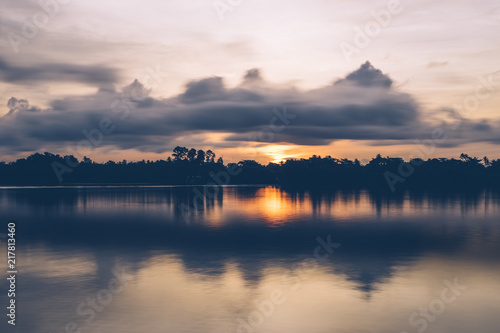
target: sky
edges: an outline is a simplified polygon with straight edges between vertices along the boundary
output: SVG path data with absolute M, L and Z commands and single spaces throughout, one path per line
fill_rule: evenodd
M 333 0 L 166 0 L 83 1 L 79 0 L 0 0 L 0 155 L 6 161 L 45 151 L 91 157 L 95 161 L 156 159 L 169 157 L 175 145 L 213 150 L 227 162 L 250 158 L 263 162 L 318 155 L 366 161 L 378 154 L 408 158 L 457 157 L 462 153 L 499 159 L 500 127 L 500 56 L 500 5 L 499 1 Z

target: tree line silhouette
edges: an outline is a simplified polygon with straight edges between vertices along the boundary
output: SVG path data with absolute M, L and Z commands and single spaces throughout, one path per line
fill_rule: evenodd
M 214 184 L 224 185 L 237 184 L 275 184 L 284 186 L 309 188 L 314 187 L 399 189 L 416 188 L 498 187 L 500 183 L 500 159 L 490 160 L 486 157 L 481 159 L 463 154 L 458 158 L 437 158 L 404 160 L 398 157 L 383 157 L 379 154 L 364 165 L 357 160 L 339 159 L 329 156 L 323 157 L 314 155 L 308 158 L 291 159 L 278 163 L 269 163 L 265 165 L 253 160 L 243 160 L 237 163 L 224 164 L 222 157 L 218 158 L 213 151 L 182 147 L 178 146 L 168 158 L 154 161 L 146 160 L 97 163 L 86 157 L 80 160 L 72 155 L 63 156 L 46 152 L 42 154 L 36 153 L 13 162 L 0 162 L 0 185 L 58 185 L 81 184 L 153 184 L 176 185 L 191 184 L 195 185 Z

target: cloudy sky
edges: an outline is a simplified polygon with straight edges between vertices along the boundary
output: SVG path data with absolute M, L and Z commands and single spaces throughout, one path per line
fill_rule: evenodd
M 3 160 L 11 160 L 38 151 L 89 156 L 98 161 L 125 159 L 132 160 L 165 158 L 176 145 L 213 150 L 227 162 L 249 157 L 264 162 L 291 157 L 305 157 L 315 154 L 367 159 L 378 153 L 405 157 L 456 157 L 462 152 L 478 156 L 500 157 L 500 38 L 500 5 L 498 1 L 362 0 L 123 0 L 119 1 L 71 0 L 0 0 L 0 153 Z

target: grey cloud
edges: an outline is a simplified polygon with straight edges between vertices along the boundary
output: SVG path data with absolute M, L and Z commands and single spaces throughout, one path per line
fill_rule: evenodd
M 336 140 L 347 139 L 387 144 L 405 144 L 431 137 L 430 131 L 437 126 L 449 129 L 448 139 L 441 145 L 459 145 L 469 142 L 500 142 L 498 131 L 500 124 L 485 120 L 480 121 L 464 120 L 458 130 L 452 131 L 453 121 L 440 124 L 435 121 L 423 120 L 422 112 L 418 104 L 410 95 L 399 92 L 389 84 L 393 81 L 389 77 L 367 63 L 344 79 L 346 83 L 336 84 L 309 91 L 303 91 L 271 85 L 264 82 L 254 85 L 228 88 L 221 77 L 206 78 L 189 82 L 184 92 L 168 99 L 154 99 L 148 96 L 149 90 L 136 80 L 118 92 L 111 89 L 101 89 L 96 94 L 85 97 L 71 97 L 54 101 L 51 108 L 37 112 L 24 112 L 26 108 L 15 108 L 21 101 L 12 99 L 10 117 L 0 120 L 0 150 L 10 152 L 63 149 L 68 146 L 73 147 L 86 138 L 81 131 L 97 129 L 102 118 L 110 118 L 115 126 L 115 131 L 105 135 L 100 146 L 110 149 L 135 149 L 139 151 L 160 153 L 168 151 L 178 144 L 180 138 L 205 140 L 206 134 L 215 133 L 227 133 L 228 137 L 220 146 L 233 145 L 237 142 L 265 142 L 261 132 L 282 123 L 271 123 L 276 114 L 273 109 L 283 110 L 285 105 L 288 113 L 295 117 L 282 129 L 273 133 L 272 142 L 305 145 L 326 145 Z M 243 80 L 261 78 L 259 71 L 247 72 Z M 122 108 L 128 108 L 129 116 L 125 119 L 121 119 Z M 216 147 L 217 143 L 203 142 Z
M 40 111 L 42 110 L 36 107 L 30 107 L 29 101 L 25 99 L 18 99 L 14 97 L 12 97 L 8 100 L 7 105 L 8 109 L 9 107 L 9 112 L 3 117 L 8 118 L 13 116 L 14 112 L 24 112 L 26 111 L 31 112 L 35 112 Z
M 113 83 L 117 81 L 117 74 L 116 70 L 102 66 L 92 66 L 68 64 L 59 64 L 51 63 L 41 64 L 23 67 L 12 65 L 0 58 L 0 81 L 11 83 L 18 83 L 55 82 L 81 82 L 96 85 L 104 85 Z
M 150 95 L 151 89 L 147 89 L 141 82 L 136 79 L 129 85 L 125 86 L 122 90 L 122 91 L 125 95 L 130 97 L 132 100 L 137 101 L 141 101 L 145 99 Z M 112 91 L 100 89 L 101 91 L 106 92 L 112 92 Z
M 223 78 L 219 77 L 214 77 L 210 78 L 207 78 L 196 81 L 192 81 L 187 84 L 185 92 L 179 95 L 177 99 L 183 104 L 195 104 L 206 103 L 210 109 L 211 103 L 209 102 L 223 102 L 221 103 L 234 102 L 245 103 L 253 101 L 262 101 L 265 96 L 263 96 L 257 92 L 248 89 L 242 88 L 227 89 L 224 85 Z
M 185 92 L 179 96 L 180 100 L 185 103 L 200 102 L 204 101 L 217 100 L 224 98 L 226 91 L 223 85 L 223 81 L 221 77 L 214 77 L 212 78 L 208 78 L 197 81 L 192 81 L 187 84 Z
M 371 87 L 376 86 L 390 88 L 393 82 L 391 78 L 387 75 L 383 74 L 381 70 L 377 69 L 368 61 L 367 61 L 358 69 L 347 75 L 345 79 L 342 79 L 336 82 L 336 84 L 353 83 L 362 86 Z
M 254 68 L 247 71 L 243 78 L 244 82 L 250 82 L 261 81 L 263 80 L 259 69 L 255 68 Z

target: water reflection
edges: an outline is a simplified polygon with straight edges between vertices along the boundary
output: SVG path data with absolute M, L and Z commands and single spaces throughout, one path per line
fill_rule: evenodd
M 15 218 L 18 222 L 19 252 L 23 292 L 18 297 L 24 312 L 17 327 L 20 332 L 64 331 L 65 323 L 74 321 L 86 332 L 221 332 L 236 332 L 239 326 L 276 289 L 282 290 L 286 302 L 275 304 L 274 312 L 257 327 L 250 327 L 256 332 L 322 332 L 326 331 L 357 332 L 417 331 L 408 322 L 409 315 L 439 295 L 443 280 L 457 277 L 469 286 L 468 292 L 429 328 L 429 332 L 469 332 L 471 320 L 482 319 L 476 324 L 485 332 L 494 332 L 500 295 L 499 274 L 500 198 L 496 192 L 441 193 L 409 192 L 394 195 L 364 191 L 341 192 L 287 191 L 273 187 L 227 187 L 210 196 L 198 195 L 208 190 L 203 187 L 162 187 L 90 188 L 0 189 L 0 219 L 5 220 Z M 113 270 L 123 268 L 134 278 L 130 285 L 88 323 L 76 311 L 78 305 L 107 287 L 114 276 Z M 326 243 L 328 238 L 342 245 L 325 260 L 312 262 L 319 237 Z M 200 200 L 189 223 L 185 223 L 180 206 L 192 206 L 193 200 Z M 476 314 L 472 319 L 464 313 Z

